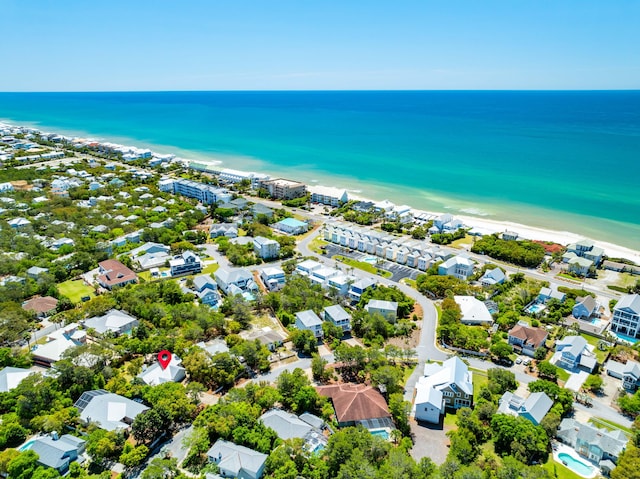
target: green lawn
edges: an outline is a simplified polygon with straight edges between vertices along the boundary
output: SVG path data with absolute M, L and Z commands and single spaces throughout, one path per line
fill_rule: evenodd
M 478 400 L 480 389 L 481 391 L 482 387 L 488 384 L 488 377 L 485 371 L 482 371 L 472 368 L 469 369 L 473 372 L 473 380 L 474 398 L 474 402 Z
M 321 238 L 320 236 L 319 236 L 315 238 L 309 243 L 309 247 L 314 253 L 319 254 L 323 254 L 323 252 L 322 247 L 327 245 L 329 243 Z
M 569 469 L 565 466 L 560 463 L 556 462 L 550 453 L 548 462 L 541 466 L 549 472 L 550 477 L 560 479 L 583 479 L 583 478 Z
M 464 236 L 466 237 L 453 241 L 450 245 L 451 247 L 458 248 L 462 248 L 463 246 L 472 245 L 473 243 L 473 236 L 469 235 Z
M 597 417 L 592 417 L 589 422 L 590 422 L 597 427 L 609 430 L 619 429 L 628 434 L 633 434 L 633 430 L 630 428 L 621 425 L 603 418 Z
M 563 273 L 559 273 L 558 275 L 557 273 L 557 277 L 567 280 L 568 280 L 577 284 L 578 284 L 582 281 L 581 280 L 575 277 L 568 274 Z
M 376 268 L 376 266 L 366 262 L 357 261 L 350 258 L 345 257 L 341 255 L 335 255 L 332 259 L 343 263 L 349 266 L 374 274 L 378 274 L 384 278 L 388 278 L 392 276 L 390 272 Z
M 416 281 L 408 278 L 404 278 L 400 281 L 403 282 L 409 286 L 414 289 L 417 289 L 417 286 Z
M 80 302 L 82 297 L 87 296 L 95 297 L 94 290 L 92 287 L 86 285 L 83 280 L 69 280 L 64 282 L 57 285 L 59 293 L 67 297 L 74 303 Z
M 446 413 L 444 419 L 443 425 L 444 425 L 445 430 L 457 430 L 458 426 L 457 427 L 456 421 L 457 417 L 456 414 L 448 413 Z
M 564 369 L 560 367 L 557 367 L 557 374 L 559 379 L 566 383 L 568 380 L 570 376 L 570 373 Z
M 211 274 L 215 272 L 219 267 L 219 264 L 217 263 L 211 263 L 213 264 L 205 265 L 207 266 L 203 269 L 201 274 Z
M 604 351 L 602 351 L 598 348 L 598 344 L 601 340 L 595 337 L 585 334 L 580 334 L 590 345 L 594 346 L 594 352 L 599 363 L 603 363 L 606 358 L 608 353 L 608 349 Z

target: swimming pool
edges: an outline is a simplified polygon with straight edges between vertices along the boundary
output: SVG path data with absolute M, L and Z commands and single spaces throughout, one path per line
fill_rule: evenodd
M 536 314 L 542 312 L 547 307 L 543 304 L 538 303 L 534 303 L 527 308 L 526 311 L 527 312 L 531 314 Z
M 376 264 L 377 262 L 377 257 L 373 256 L 367 256 L 363 258 L 361 258 L 361 261 L 371 264 Z
M 621 340 L 631 344 L 632 345 L 634 345 L 639 340 L 637 338 L 619 333 L 611 331 L 614 336 Z
M 577 474 L 583 477 L 593 477 L 594 474 L 594 470 L 593 466 L 589 465 L 582 461 L 565 452 L 558 453 L 558 459 L 567 467 Z
M 34 444 L 35 440 L 34 441 L 33 439 L 28 441 L 18 448 L 19 452 L 23 452 L 30 449 L 33 444 Z
M 369 431 L 371 435 L 379 437 L 384 440 L 388 441 L 390 437 L 389 432 L 387 429 L 375 429 Z

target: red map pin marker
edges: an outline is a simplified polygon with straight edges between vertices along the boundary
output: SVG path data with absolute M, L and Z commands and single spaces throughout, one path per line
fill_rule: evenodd
M 157 359 L 158 358 L 159 363 L 163 370 L 166 369 L 170 362 L 171 362 L 172 356 L 171 352 L 167 350 L 163 350 L 158 353 Z

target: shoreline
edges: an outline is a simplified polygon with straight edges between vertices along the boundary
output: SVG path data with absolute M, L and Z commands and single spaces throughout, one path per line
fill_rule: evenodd
M 174 154 L 182 159 L 192 162 L 202 163 L 247 171 L 255 171 L 271 175 L 289 177 L 296 176 L 273 169 L 265 168 L 264 161 L 248 156 L 189 150 L 170 145 L 160 145 L 115 135 L 95 136 L 89 132 L 41 125 L 36 121 L 19 121 L 2 117 L 0 121 L 10 125 L 37 129 L 42 132 L 51 132 L 77 138 L 91 139 L 95 141 L 106 141 L 151 149 L 154 153 L 165 154 Z M 493 219 L 494 214 L 484 212 L 483 205 L 480 204 L 473 208 L 461 208 L 457 210 L 463 214 L 457 214 L 455 206 L 446 212 L 462 220 L 467 226 L 479 229 L 488 233 L 503 232 L 508 229 L 517 232 L 521 238 L 555 242 L 564 246 L 582 239 L 589 239 L 604 249 L 606 255 L 611 258 L 625 258 L 640 265 L 640 250 L 597 239 L 590 236 L 568 231 L 563 231 L 537 226 L 530 226 L 526 224 L 498 218 Z M 373 201 L 383 201 L 382 195 L 378 198 L 371 200 L 370 196 L 376 197 L 385 190 L 390 190 L 388 185 L 372 185 L 373 195 L 364 191 L 367 185 L 356 180 L 356 184 L 351 184 L 352 188 L 344 188 L 349 194 L 350 198 Z M 318 176 L 318 179 L 306 180 L 302 177 L 298 180 L 310 186 L 324 186 L 328 180 L 334 185 L 341 182 L 349 182 L 349 178 L 320 172 L 314 175 L 308 170 L 304 176 Z M 408 202 L 407 204 L 415 211 L 420 211 L 432 215 L 439 215 L 444 213 L 416 208 Z M 428 190 L 424 190 L 423 195 L 436 197 L 437 195 Z M 473 215 L 472 210 L 479 211 L 477 216 Z M 238 165 L 232 164 L 235 162 L 243 163 Z M 396 205 L 403 203 L 395 201 Z M 338 180 L 333 183 L 332 178 Z

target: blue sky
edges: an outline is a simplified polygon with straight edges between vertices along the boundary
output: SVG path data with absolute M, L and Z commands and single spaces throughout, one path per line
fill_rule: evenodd
M 0 0 L 0 27 L 2 45 L 0 63 L 0 91 L 205 90 L 414 89 L 640 89 L 640 1 L 634 0 L 437 0 L 319 0 L 314 2 L 302 0 L 112 0 L 108 1 L 66 0 L 50 1 Z

